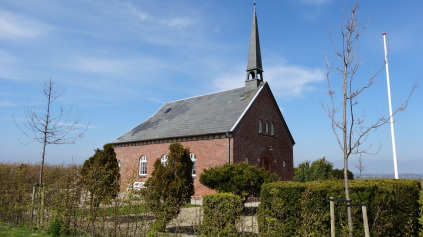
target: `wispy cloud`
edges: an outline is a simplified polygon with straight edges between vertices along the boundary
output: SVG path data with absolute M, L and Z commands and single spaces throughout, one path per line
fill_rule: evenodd
M 302 66 L 294 65 L 283 65 L 279 66 L 275 66 L 268 69 L 266 75 L 267 79 L 271 85 L 273 90 L 276 97 L 283 96 L 298 96 L 303 95 L 304 91 L 313 90 L 314 86 L 313 84 L 319 82 L 323 81 L 325 79 L 323 70 L 316 68 L 307 68 Z
M 3 50 L 0 49 L 0 63 L 4 64 L 5 63 L 11 63 L 16 61 L 16 58 L 11 55 L 7 52 Z
M 264 80 L 268 81 L 271 86 L 272 90 L 276 97 L 301 96 L 305 91 L 313 90 L 314 84 L 322 81 L 325 79 L 323 70 L 315 68 L 308 68 L 296 65 L 280 64 L 282 65 L 277 65 L 271 66 L 265 70 L 264 76 Z M 246 74 L 238 73 L 245 71 L 240 67 L 235 70 L 237 73 L 228 74 L 214 81 L 214 86 L 220 90 L 225 90 L 244 86 L 244 83 Z
M 17 103 L 12 101 L 4 100 L 6 101 L 0 101 L 0 108 L 3 107 L 12 107 L 20 105 L 20 104 Z
M 162 19 L 160 22 L 165 25 L 169 27 L 173 27 L 180 28 L 188 26 L 196 23 L 196 20 L 191 19 L 187 17 L 175 17 L 177 18 Z
M 129 65 L 125 62 L 121 60 L 117 60 L 101 58 L 97 58 L 83 57 L 85 58 L 80 58 L 73 66 L 75 69 L 80 70 L 87 71 L 104 74 L 114 73 L 121 72 L 128 70 Z
M 45 24 L 38 21 L 34 20 L 0 9 L 0 38 L 17 39 L 23 39 L 36 37 L 47 32 L 49 27 Z
M 142 20 L 145 20 L 149 18 L 149 14 L 148 14 L 145 12 L 140 10 L 136 7 L 129 3 L 125 5 L 127 6 L 126 7 L 137 17 Z

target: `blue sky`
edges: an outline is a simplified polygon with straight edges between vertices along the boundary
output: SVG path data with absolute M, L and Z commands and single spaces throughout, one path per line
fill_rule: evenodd
M 40 162 L 41 145 L 27 139 L 14 124 L 12 114 L 18 124 L 25 120 L 25 106 L 42 110 L 44 103 L 41 91 L 44 81 L 53 78 L 64 92 L 56 104 L 83 111 L 81 124 L 90 124 L 84 138 L 73 145 L 51 145 L 47 147 L 47 162 L 53 164 L 81 163 L 93 154 L 93 150 L 113 140 L 149 117 L 165 102 L 244 86 L 253 6 L 250 0 L 210 0 L 204 1 L 182 0 L 173 1 L 167 0 L 101 0 L 82 1 L 30 0 L 26 1 L 4 0 L 0 2 L 0 162 Z M 338 169 L 342 167 L 342 154 L 330 126 L 330 122 L 320 103 L 328 101 L 324 62 L 325 55 L 331 60 L 337 60 L 327 32 L 332 32 L 335 43 L 339 45 L 343 0 L 257 0 L 257 9 L 264 73 L 264 79 L 268 81 L 297 144 L 294 148 L 295 165 L 306 160 L 313 160 L 326 156 Z M 359 42 L 360 78 L 365 79 L 383 65 L 384 57 L 382 32 L 387 32 L 390 49 L 389 59 L 393 104 L 397 106 L 406 99 L 411 87 L 423 78 L 423 45 L 421 41 L 423 34 L 423 1 L 393 1 L 373 0 L 361 2 L 358 16 L 362 27 L 371 21 Z M 412 97 L 408 109 L 395 117 L 395 129 L 397 141 L 398 168 L 400 173 L 412 172 L 421 173 L 423 165 L 422 118 L 423 91 L 416 89 Z M 389 124 L 371 134 L 365 145 L 380 149 L 376 155 L 363 155 L 365 173 L 393 173 L 393 166 Z M 360 104 L 368 122 L 388 112 L 385 71 L 381 71 L 373 86 L 361 99 Z M 350 162 L 351 170 L 357 172 L 354 166 L 358 157 L 352 157 Z M 346 3 L 349 10 L 353 1 Z

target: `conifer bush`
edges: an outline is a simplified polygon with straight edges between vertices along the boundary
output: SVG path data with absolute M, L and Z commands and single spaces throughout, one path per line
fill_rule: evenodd
M 246 161 L 241 163 L 233 164 L 227 164 L 220 166 L 212 167 L 208 169 L 204 169 L 200 177 L 200 183 L 219 192 L 232 193 L 238 195 L 246 202 L 249 196 L 253 196 L 258 197 L 260 194 L 262 184 L 273 182 L 279 179 L 276 174 L 267 172 L 264 169 L 249 165 Z
M 93 206 L 98 208 L 101 202 L 108 201 L 113 198 L 116 198 L 119 192 L 119 182 L 120 178 L 119 167 L 114 150 L 111 144 L 107 144 L 103 146 L 103 150 L 97 149 L 95 150 L 95 154 L 84 162 L 81 171 L 81 184 L 90 192 L 91 202 Z
M 190 150 L 184 147 L 179 143 L 174 143 L 169 146 L 169 153 L 167 163 L 162 165 L 160 158 L 155 161 L 152 175 L 147 181 L 145 185 L 146 189 L 142 190 L 145 200 L 147 208 L 153 213 L 155 220 L 153 227 L 150 233 L 161 232 L 165 230 L 166 224 L 178 215 L 182 206 L 191 202 L 191 197 L 194 193 L 194 188 L 192 176 L 192 171 L 193 163 L 190 158 Z

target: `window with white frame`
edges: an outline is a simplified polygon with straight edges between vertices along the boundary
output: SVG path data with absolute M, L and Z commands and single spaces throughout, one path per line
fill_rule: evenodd
M 258 122 L 258 132 L 261 133 L 262 133 L 262 122 L 260 119 Z
M 269 125 L 267 121 L 266 120 L 265 127 L 265 134 L 268 134 L 269 132 Z
M 195 177 L 196 177 L 196 155 L 194 153 L 190 153 L 190 157 L 192 162 L 193 162 L 192 172 L 192 176 Z
M 140 157 L 139 164 L 139 176 L 145 177 L 146 175 L 147 177 L 147 157 L 144 155 Z
M 166 166 L 168 162 L 168 155 L 164 154 L 161 158 L 161 164 L 164 166 Z
M 274 127 L 274 123 L 272 122 L 270 125 L 270 135 L 273 135 L 271 136 L 275 135 Z

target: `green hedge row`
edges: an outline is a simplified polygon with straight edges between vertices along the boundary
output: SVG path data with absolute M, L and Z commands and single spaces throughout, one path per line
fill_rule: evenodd
M 236 223 L 240 217 L 243 207 L 242 200 L 240 196 L 229 193 L 218 193 L 204 196 L 203 201 L 203 215 L 202 236 L 211 236 L 215 237 L 232 236 L 237 236 L 238 234 Z
M 276 182 L 263 185 L 261 193 L 261 203 L 258 210 L 258 223 L 261 236 L 330 236 L 330 197 L 344 199 L 344 181 L 325 181 L 304 183 L 290 182 Z M 368 215 L 370 232 L 370 236 L 417 236 L 422 234 L 421 226 L 423 210 L 420 205 L 423 201 L 420 195 L 422 188 L 421 182 L 414 180 L 356 180 L 350 182 L 350 198 L 353 203 L 366 203 Z M 337 202 L 335 206 L 336 236 L 348 236 L 347 213 L 345 203 Z M 364 236 L 363 216 L 361 207 L 352 207 L 354 230 L 354 236 Z

